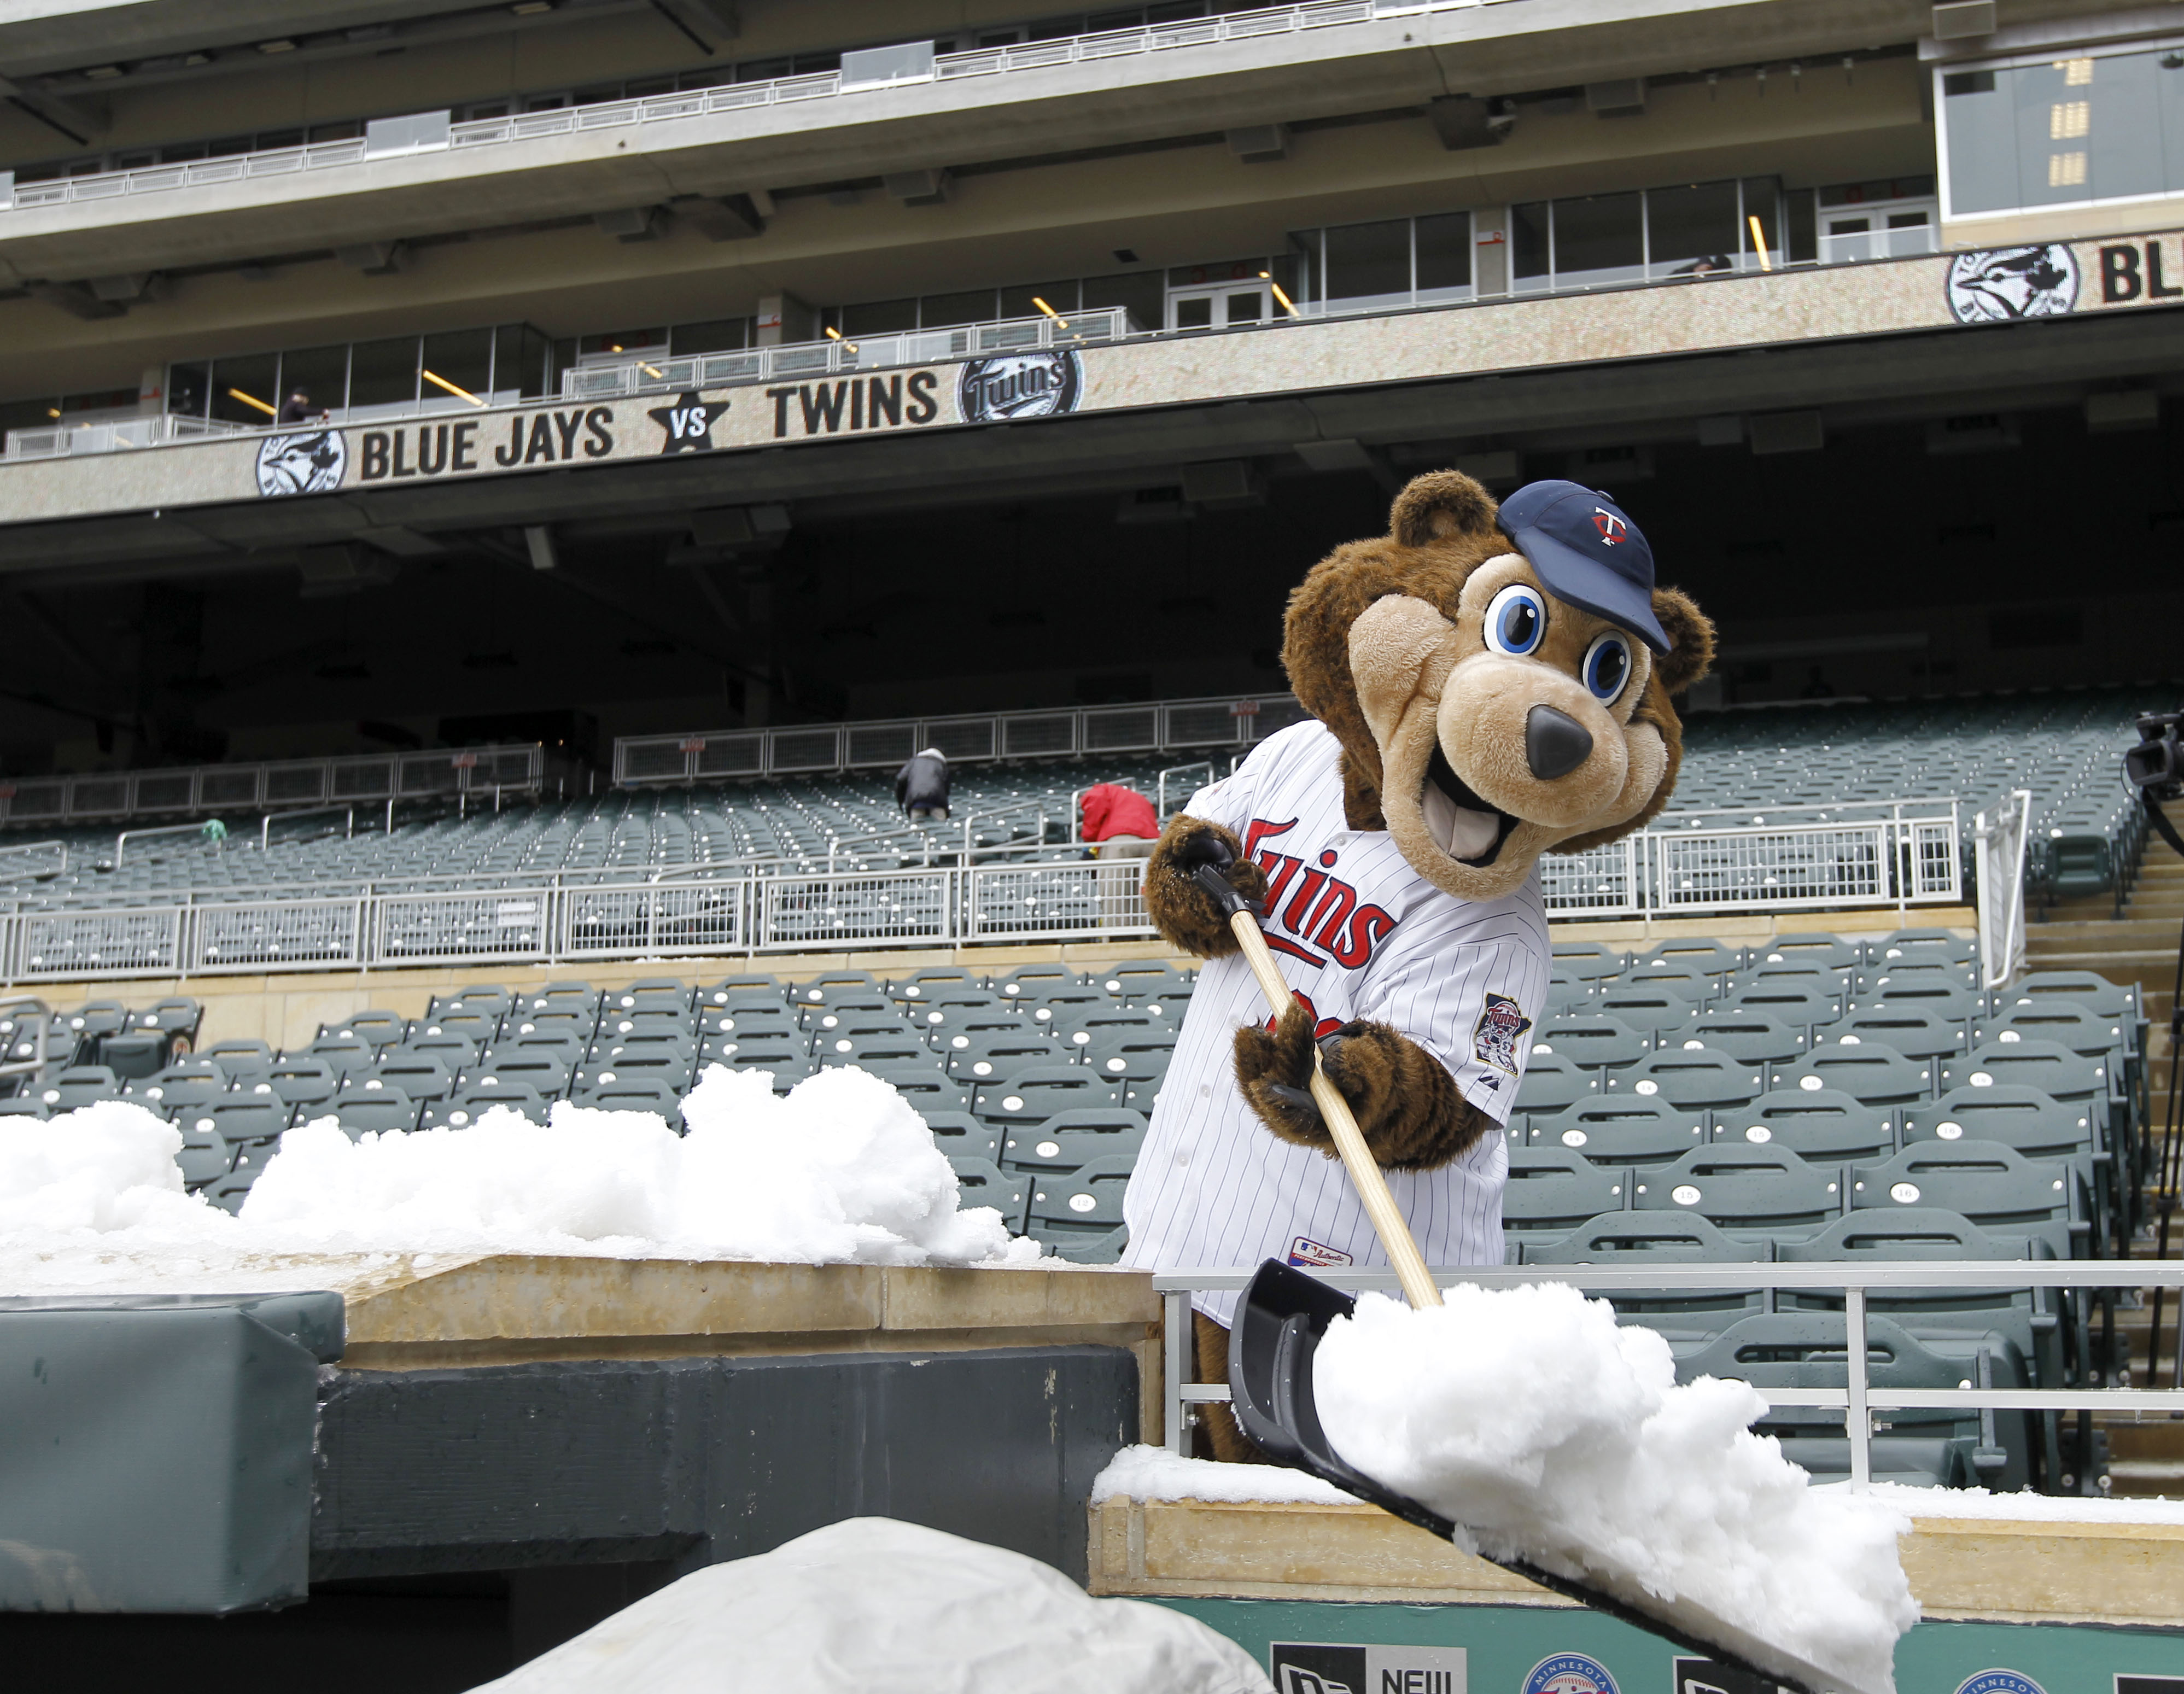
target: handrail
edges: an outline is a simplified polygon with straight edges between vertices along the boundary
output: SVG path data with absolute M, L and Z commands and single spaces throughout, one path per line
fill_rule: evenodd
M 345 813 L 348 822 L 343 839 L 354 839 L 355 811 L 354 805 L 335 804 L 265 814 L 261 822 L 260 852 L 270 850 L 270 828 L 274 821 L 292 821 L 298 818 L 337 812 Z
M 122 832 L 116 838 L 113 867 L 118 870 L 123 866 L 125 844 L 131 839 L 142 839 L 156 836 L 187 833 L 201 836 L 206 826 L 202 823 L 187 823 Z
M 53 1010 L 45 1000 L 28 995 L 0 995 L 0 1013 L 14 1006 L 35 1007 L 39 1017 L 35 1056 L 29 1060 L 17 1061 L 8 1059 L 8 1045 L 0 1045 L 0 1077 L 20 1075 L 36 1076 L 44 1069 L 49 1060 L 49 1038 L 53 1021 Z
M 2025 966 L 2026 954 L 2024 900 L 2032 795 L 2029 790 L 2019 788 L 2002 807 L 1975 815 L 1973 824 L 1981 988 L 1992 989 L 2006 986 Z
M 59 873 L 65 873 L 68 865 L 69 844 L 64 839 L 50 839 L 42 841 L 0 845 L 0 855 L 21 854 L 57 850 L 60 855 Z
M 1164 822 L 1170 814 L 1167 798 L 1168 778 L 1172 776 L 1179 777 L 1184 774 L 1202 769 L 1206 773 L 1206 783 L 1196 787 L 1209 786 L 1215 779 L 1214 766 L 1210 760 L 1201 760 L 1163 769 L 1156 774 L 1156 816 Z M 1189 792 L 1196 792 L 1195 787 Z
M 1901 1408 L 2184 1413 L 2184 1390 L 2075 1389 L 2014 1390 L 1978 1386 L 1949 1390 L 1876 1388 L 1867 1380 L 1868 1295 L 1892 1289 L 2176 1289 L 2184 1297 L 2184 1262 L 2114 1260 L 1863 1261 L 1801 1263 L 1429 1267 L 1436 1284 L 1468 1284 L 1492 1290 L 1556 1283 L 1596 1293 L 1630 1290 L 1786 1290 L 1844 1292 L 1846 1385 L 1845 1388 L 1753 1388 L 1772 1407 L 1844 1410 L 1850 1446 L 1850 1479 L 1854 1487 L 1870 1483 L 1871 1413 Z M 1194 1381 L 1195 1351 L 1188 1347 L 1193 1292 L 1241 1292 L 1256 1273 L 1256 1268 L 1206 1268 L 1156 1271 L 1151 1281 L 1165 1307 L 1166 1445 L 1177 1454 L 1187 1452 L 1186 1407 L 1229 1401 L 1228 1385 Z M 1346 1291 L 1400 1292 L 1393 1270 L 1315 1270 L 1316 1279 Z

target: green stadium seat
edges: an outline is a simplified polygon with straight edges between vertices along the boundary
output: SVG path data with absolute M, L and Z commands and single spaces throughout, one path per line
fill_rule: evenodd
M 352 1090 L 338 1097 L 328 1108 L 304 1113 L 304 1122 L 331 1115 L 353 1140 L 367 1133 L 404 1133 L 416 1129 L 422 1107 L 397 1089 L 386 1089 L 369 1094 Z
M 998 1162 L 1003 1144 L 1003 1131 L 981 1122 L 966 1110 L 935 1110 L 920 1112 L 940 1150 L 950 1157 L 970 1156 Z
M 1601 1096 L 1576 1103 L 1558 1114 L 1531 1118 L 1526 1145 L 1563 1148 L 1580 1153 L 1597 1168 L 1668 1164 L 1693 1148 L 1706 1145 L 1708 1134 L 1703 1111 L 1681 1110 L 1663 1099 L 1631 1095 Z
M 1630 1028 L 1615 1017 L 1590 1013 L 1556 1018 L 1533 1029 L 1532 1051 L 1535 1057 L 1547 1052 L 1568 1060 L 1591 1073 L 1635 1063 L 1654 1050 L 1650 1035 Z
M 1641 1210 L 1687 1211 L 1709 1219 L 1724 1229 L 1777 1234 L 1816 1228 L 1843 1210 L 1841 1173 L 1833 1167 L 1808 1164 L 1793 1153 L 1767 1144 L 1724 1142 L 1688 1151 L 1668 1166 L 1634 1173 L 1634 1207 Z
M 2015 1084 L 1996 1084 L 1984 1088 L 1965 1087 L 1953 1089 L 1936 1102 L 1913 1109 L 1905 1116 L 1906 1142 L 1935 1140 L 1953 1143 L 1969 1140 L 1997 1142 L 2027 1157 L 2069 1157 L 2100 1150 L 2102 1128 L 2086 1105 L 2057 1101 L 2039 1089 Z
M 1952 1020 L 1935 1011 L 1899 1001 L 1884 1000 L 1868 1008 L 1854 1010 L 1826 1030 L 1825 1041 L 1840 1046 L 1845 1036 L 1856 1034 L 1862 1042 L 1877 1042 L 1912 1060 L 1925 1061 L 1963 1054 L 1969 1048 L 1963 1017 Z
M 1094 1240 L 1110 1237 L 1123 1225 L 1123 1201 L 1136 1156 L 1132 1155 L 1097 1158 L 1070 1173 L 1044 1173 L 1032 1175 L 1025 1233 L 1048 1245 L 1059 1249 L 1089 1246 Z
M 1774 1146 L 1815 1163 L 1835 1164 L 1848 1159 L 1886 1157 L 1897 1150 L 1896 1115 L 1890 1110 L 1865 1106 L 1840 1089 L 1794 1088 L 1765 1093 L 1747 1106 L 1714 1116 L 1714 1141 Z
M 1685 1050 L 1708 1049 L 1758 1068 L 1793 1063 L 1810 1050 L 1810 1036 L 1803 1025 L 1794 1027 L 1757 1009 L 1724 1010 L 1704 1011 L 1684 1034 L 1680 1046 Z
M 1966 1140 L 1951 1142 L 1922 1141 L 1879 1163 L 1852 1167 L 1848 1174 L 1852 1209 L 1928 1206 L 1954 1212 L 1986 1229 L 2031 1235 L 2045 1242 L 2057 1257 L 2086 1257 L 2081 1245 L 2090 1240 L 2090 1223 L 2083 1218 L 2078 1180 L 2067 1162 L 2028 1160 L 2001 1144 Z
M 1062 1112 L 1037 1125 L 1006 1130 L 1000 1162 L 1004 1168 L 1059 1173 L 1077 1170 L 1100 1159 L 1135 1159 L 1142 1147 L 1148 1128 L 1143 1114 L 1126 1108 L 1089 1108 Z
M 445 1101 L 453 1094 L 456 1073 L 436 1053 L 405 1053 L 397 1049 L 385 1055 L 370 1072 L 351 1075 L 348 1091 L 370 1092 L 382 1087 L 396 1088 L 415 1101 Z
M 1000 1211 L 1004 1223 L 1012 1234 L 1022 1234 L 1032 1184 L 1025 1176 L 1006 1174 L 988 1158 L 952 1154 L 949 1158 L 958 1180 L 961 1208 L 992 1207 Z
M 1768 943 L 1753 950 L 1753 963 L 1804 962 L 1817 965 L 1838 974 L 1849 971 L 1864 961 L 1860 948 L 1829 932 L 1798 932 L 1777 934 Z
M 150 1109 L 171 1117 L 186 1108 L 206 1104 L 227 1092 L 228 1078 L 217 1067 L 206 1061 L 191 1060 L 174 1063 L 149 1078 L 130 1084 L 126 1096 L 141 1101 Z
M 984 1121 L 1005 1126 L 1039 1123 L 1062 1111 L 1121 1106 L 1121 1088 L 1082 1067 L 1065 1065 L 1028 1066 L 1008 1078 L 978 1083 L 973 1089 L 972 1110 Z
M 1630 1173 L 1594 1166 L 1580 1153 L 1562 1147 L 1516 1145 L 1508 1149 L 1508 1178 L 1502 1199 L 1504 1230 L 1513 1233 L 1564 1234 L 1600 1214 L 1627 1206 Z
M 274 1056 L 272 1050 L 264 1040 L 235 1039 L 216 1042 L 202 1050 L 201 1057 L 217 1066 L 232 1079 L 237 1072 L 246 1069 L 260 1070 L 270 1065 Z
M 1905 1106 L 1933 1098 L 1936 1062 L 1919 1062 L 1880 1045 L 1869 1045 L 1861 1040 L 1856 1045 L 1819 1045 L 1802 1062 L 1774 1071 L 1769 1078 L 1770 1091 L 1790 1089 L 1834 1089 L 1870 1106 Z
M 1540 1117 L 1552 1117 L 1601 1092 L 1597 1078 L 1557 1053 L 1535 1053 L 1529 1057 L 1518 1088 L 1513 1112 Z
M 1727 1110 L 1748 1103 L 1764 1089 L 1764 1068 L 1702 1046 L 1694 1047 L 1688 1040 L 1681 1045 L 1661 1050 L 1632 1066 L 1606 1074 L 1607 1090 L 1611 1094 L 1627 1094 L 1642 1098 L 1658 1096 L 1680 1109 L 1691 1111 Z
M 34 1089 L 36 1098 L 47 1107 L 49 1116 L 68 1112 L 100 1102 L 124 1098 L 121 1084 L 109 1067 L 96 1065 L 78 1065 L 64 1067 L 51 1080 L 40 1083 Z
M 1557 974 L 1566 974 L 1577 981 L 1591 983 L 1620 975 L 1626 963 L 1624 956 L 1596 942 L 1561 941 L 1552 944 L 1552 970 Z
M 192 1133 L 217 1134 L 231 1147 L 272 1144 L 290 1124 L 294 1115 L 288 1106 L 276 1099 L 231 1096 L 216 1100 L 177 1120 L 187 1138 Z
M 680 1132 L 683 1127 L 679 1090 L 670 1082 L 660 1077 L 616 1077 L 610 1080 L 604 1077 L 574 1093 L 571 1103 L 580 1106 L 613 1112 L 653 1112 L 665 1119 L 670 1128 Z
M 1767 1245 L 1732 1240 L 1706 1218 L 1691 1212 L 1609 1212 L 1588 1221 L 1565 1236 L 1546 1238 L 1526 1235 L 1518 1241 L 1518 1261 L 1527 1266 L 1595 1265 L 1627 1268 L 1655 1264 L 1723 1264 L 1766 1262 L 1771 1251 Z M 1709 1335 L 1739 1316 L 1766 1309 L 1763 1289 L 1616 1290 L 1608 1296 L 1620 1316 L 1643 1315 L 1650 1328 L 1680 1329 L 1693 1340 Z

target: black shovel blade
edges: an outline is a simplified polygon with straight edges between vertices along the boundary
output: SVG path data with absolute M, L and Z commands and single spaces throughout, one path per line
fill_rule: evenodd
M 1232 1410 L 1245 1434 L 1276 1462 L 1305 1471 L 1443 1539 L 1456 1541 L 1454 1521 L 1366 1476 L 1343 1461 L 1323 1432 L 1317 1410 L 1312 1374 L 1316 1349 L 1331 1319 L 1353 1314 L 1356 1299 L 1278 1260 L 1268 1259 L 1256 1273 L 1237 1307 L 1230 1333 L 1229 1374 Z M 1540 1585 L 1713 1661 L 1797 1694 L 1820 1694 L 1808 1684 L 1753 1664 L 1741 1654 L 1644 1613 L 1613 1595 L 1518 1558 L 1479 1555 Z

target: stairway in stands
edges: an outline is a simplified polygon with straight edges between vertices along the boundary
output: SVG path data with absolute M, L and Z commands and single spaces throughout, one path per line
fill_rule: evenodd
M 2120 917 L 2109 894 L 2060 902 L 2028 925 L 2027 968 L 2092 970 L 2114 982 L 2140 984 L 2148 1028 L 2149 1120 L 2158 1135 L 2169 1119 L 2171 1044 L 2170 1032 L 2180 928 L 2184 927 L 2184 860 L 2159 838 L 2153 838 Z M 2143 1421 L 2104 1419 L 2109 1442 L 2113 1491 L 2116 1495 L 2184 1496 L 2184 1418 L 2150 1418 Z M 2119 1329 L 2130 1340 L 2133 1387 L 2171 1386 L 2177 1329 L 2176 1297 L 2164 1302 L 2159 1355 L 2149 1383 L 2147 1365 L 2151 1295 L 2138 1310 L 2118 1312 Z M 2184 1209 L 2171 1224 L 2170 1257 L 2184 1257 Z M 2157 1245 L 2149 1238 L 2134 1244 L 2134 1257 L 2153 1258 Z

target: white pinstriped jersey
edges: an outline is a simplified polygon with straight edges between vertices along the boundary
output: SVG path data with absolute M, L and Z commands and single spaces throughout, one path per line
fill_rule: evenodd
M 1388 1023 L 1447 1067 L 1467 1100 L 1499 1123 L 1508 1118 L 1548 983 L 1552 947 L 1536 872 L 1508 897 L 1468 903 L 1433 887 L 1408 866 L 1389 833 L 1352 831 L 1344 816 L 1339 742 L 1314 720 L 1284 730 L 1259 744 L 1233 776 L 1194 795 L 1187 811 L 1230 828 L 1270 877 L 1264 931 L 1287 983 L 1307 1002 L 1322 1032 L 1356 1018 Z M 1123 1262 L 1139 1268 L 1253 1268 L 1270 1256 L 1308 1268 L 1386 1262 L 1340 1162 L 1274 1137 L 1249 1107 L 1235 1079 L 1232 1042 L 1237 1027 L 1270 1017 L 1254 975 L 1239 954 L 1205 964 L 1124 1200 L 1130 1241 Z M 1488 1134 L 1465 1156 L 1434 1172 L 1390 1171 L 1389 1184 L 1429 1265 L 1502 1262 L 1501 1201 L 1508 1169 L 1504 1137 Z M 1230 1323 L 1234 1294 L 1199 1294 L 1195 1305 L 1220 1323 Z

